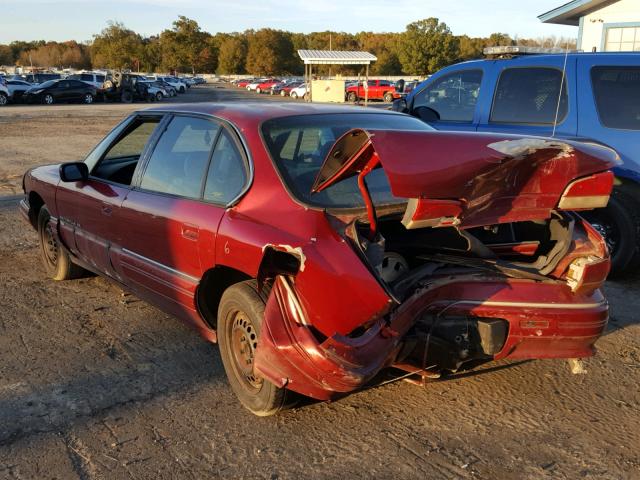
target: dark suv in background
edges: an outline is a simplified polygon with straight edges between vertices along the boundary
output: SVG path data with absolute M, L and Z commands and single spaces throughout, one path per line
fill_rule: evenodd
M 614 274 L 632 270 L 640 264 L 640 53 L 570 53 L 572 54 L 527 55 L 499 59 L 470 61 L 446 67 L 417 86 L 407 97 L 394 102 L 394 109 L 419 117 L 438 130 L 453 130 L 508 133 L 556 137 L 604 144 L 616 149 L 624 163 L 615 169 L 615 188 L 607 207 L 582 214 L 604 235 L 612 256 L 612 270 Z

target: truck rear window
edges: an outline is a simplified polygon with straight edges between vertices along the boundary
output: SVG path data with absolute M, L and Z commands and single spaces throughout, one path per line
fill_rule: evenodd
M 605 127 L 620 129 L 640 130 L 640 67 L 622 67 L 604 66 L 591 68 L 591 77 L 597 110 L 601 122 Z

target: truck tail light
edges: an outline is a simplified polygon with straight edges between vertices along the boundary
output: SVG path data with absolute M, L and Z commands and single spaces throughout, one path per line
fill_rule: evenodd
M 562 195 L 558 205 L 558 209 L 569 210 L 587 210 L 606 207 L 613 187 L 614 176 L 611 170 L 575 180 L 568 185 Z

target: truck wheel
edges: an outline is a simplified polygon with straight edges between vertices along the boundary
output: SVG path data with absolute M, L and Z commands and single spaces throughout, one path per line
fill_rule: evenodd
M 40 256 L 47 275 L 56 280 L 65 280 L 82 277 L 84 270 L 72 262 L 69 254 L 65 247 L 58 242 L 52 226 L 50 222 L 50 213 L 44 205 L 39 211 L 37 224 L 40 243 Z
M 258 343 L 265 306 L 265 301 L 258 292 L 257 285 L 253 279 L 230 286 L 224 293 L 219 304 L 217 330 L 221 357 L 230 385 L 243 406 L 256 415 L 261 416 L 272 415 L 285 408 L 292 406 L 291 399 L 294 395 L 285 389 L 278 387 L 255 373 L 253 366 L 254 354 Z
M 611 269 L 610 278 L 618 277 L 632 270 L 634 266 L 640 265 L 640 219 L 639 215 L 640 203 L 622 189 L 615 187 L 613 191 L 607 207 L 583 213 L 584 218 L 591 223 L 594 227 L 604 238 L 611 256 Z
M 347 95 L 347 100 L 350 102 L 355 103 L 357 100 L 357 96 L 355 92 L 349 92 Z
M 384 102 L 389 103 L 393 102 L 393 97 L 392 93 L 388 92 L 384 94 L 383 98 Z
M 124 90 L 121 95 L 121 101 L 124 103 L 132 103 L 133 101 L 133 94 L 132 92 L 128 90 Z

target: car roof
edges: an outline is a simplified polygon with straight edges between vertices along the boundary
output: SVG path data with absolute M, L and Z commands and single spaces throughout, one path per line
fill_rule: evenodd
M 248 102 L 246 103 L 197 103 L 173 105 L 169 108 L 165 107 L 155 107 L 143 110 L 137 113 L 152 112 L 181 113 L 192 113 L 210 115 L 222 118 L 238 125 L 258 124 L 266 120 L 283 117 L 302 115 L 327 114 L 361 114 L 404 115 L 397 112 L 380 109 L 376 109 L 347 105 L 337 105 L 279 102 Z

